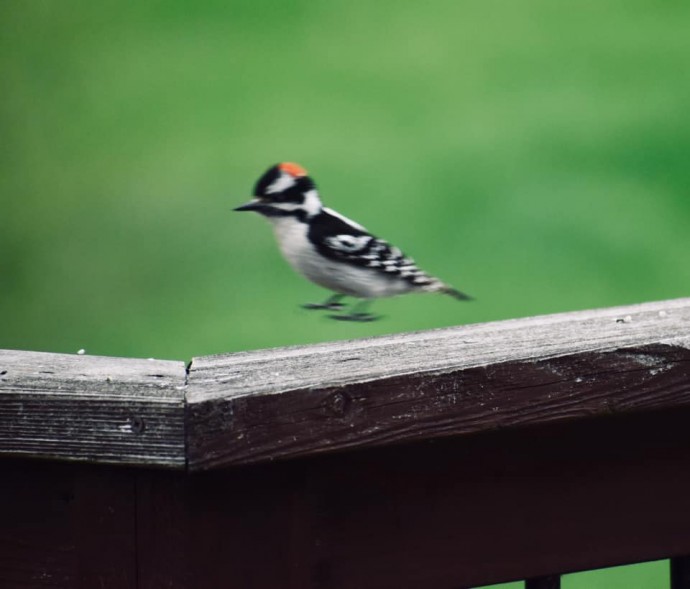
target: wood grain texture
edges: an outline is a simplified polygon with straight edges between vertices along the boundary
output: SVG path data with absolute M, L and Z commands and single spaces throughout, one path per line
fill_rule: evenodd
M 690 351 L 690 298 L 625 307 L 545 316 L 361 340 L 197 358 L 187 376 L 183 362 L 113 358 L 0 350 L 0 454 L 131 464 L 154 465 L 197 470 L 356 448 L 363 448 L 614 413 L 679 407 L 689 403 L 688 358 Z
M 187 396 L 188 466 L 193 470 L 389 444 L 618 413 L 679 407 L 690 404 L 690 298 L 671 301 L 515 320 L 345 342 L 197 358 L 191 366 Z
M 153 465 L 181 468 L 185 467 L 184 422 L 185 365 L 180 362 L 41 353 L 5 350 L 0 350 L 0 454 L 45 457 L 67 460 L 84 460 L 96 462 Z

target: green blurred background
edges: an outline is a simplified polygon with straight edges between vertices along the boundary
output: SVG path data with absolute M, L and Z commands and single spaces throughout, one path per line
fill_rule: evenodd
M 515 2 L 489 0 L 432 2 L 339 0 L 299 2 L 178 1 L 152 2 L 4 0 L 0 5 L 0 205 L 0 347 L 186 360 L 196 355 L 365 336 L 685 296 L 689 295 L 690 147 L 690 3 L 677 1 Z M 403 248 L 425 268 L 478 299 L 467 305 L 442 296 L 412 296 L 378 302 L 374 309 L 387 317 L 374 324 L 344 324 L 298 308 L 299 303 L 321 300 L 327 293 L 295 276 L 279 256 L 267 223 L 257 216 L 232 214 L 231 208 L 247 200 L 256 178 L 270 165 L 287 159 L 308 167 L 328 204 Z M 620 570 L 649 575 L 645 587 L 665 587 L 665 562 Z M 608 580 L 601 587 L 643 586 Z
M 355 337 L 683 296 L 688 294 L 690 98 L 690 4 L 679 2 L 436 2 L 428 5 L 410 1 L 209 2 L 5 1 L 0 4 L 2 224 L 0 228 L 0 347 L 185 359 L 193 355 Z M 328 204 L 402 247 L 424 267 L 477 298 L 471 305 L 438 296 L 412 296 L 380 302 L 373 308 L 387 317 L 375 324 L 343 324 L 297 308 L 299 303 L 321 299 L 326 293 L 296 276 L 279 257 L 268 224 L 258 216 L 232 213 L 230 208 L 245 201 L 257 177 L 270 165 L 281 160 L 299 161 L 312 172 Z

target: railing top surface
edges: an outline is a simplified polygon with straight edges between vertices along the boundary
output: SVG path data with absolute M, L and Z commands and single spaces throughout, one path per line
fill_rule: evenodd
M 187 374 L 183 362 L 0 350 L 0 454 L 198 469 L 396 443 L 565 419 L 690 405 L 690 298 L 619 307 L 550 315 L 357 340 L 195 358 Z
M 453 369 L 457 370 L 519 360 L 542 359 L 569 354 L 656 343 L 673 339 L 681 345 L 685 342 L 690 348 L 690 298 L 626 306 L 546 315 L 362 339 L 198 357 L 191 364 L 190 385 L 187 397 L 190 402 L 201 402 L 221 397 L 280 392 L 303 387 L 346 384 L 413 373 Z

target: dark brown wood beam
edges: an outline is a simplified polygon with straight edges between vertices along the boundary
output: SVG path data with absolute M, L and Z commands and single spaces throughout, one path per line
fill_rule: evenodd
M 680 408 L 690 405 L 690 298 L 641 305 L 529 318 L 361 340 L 197 358 L 188 374 L 181 362 L 8 351 L 0 351 L 0 454 L 199 470 L 356 449 L 363 449 L 575 420 L 590 420 L 612 415 Z
M 690 300 L 683 300 L 447 329 L 431 332 L 198 359 L 187 377 L 181 363 L 13 352 L 0 353 L 0 455 L 4 455 L 0 496 L 0 587 L 212 587 L 229 578 L 235 586 L 332 589 L 397 587 L 459 589 L 524 578 L 539 588 L 566 573 L 670 557 L 673 589 L 687 589 L 690 531 Z M 57 459 L 50 463 L 27 460 L 36 456 Z
M 539 317 L 362 340 L 199 358 L 192 361 L 187 398 L 188 447 L 189 469 L 196 470 L 352 449 L 359 449 L 547 423 L 688 406 L 690 402 L 690 298 L 667 302 Z
M 0 497 L 0 587 L 160 588 L 217 587 L 221 579 L 230 587 L 305 589 L 386 589 L 459 589 L 690 554 L 690 511 L 686 508 L 690 490 L 690 409 L 556 423 L 351 452 L 215 470 L 191 475 L 180 471 L 3 459 Z

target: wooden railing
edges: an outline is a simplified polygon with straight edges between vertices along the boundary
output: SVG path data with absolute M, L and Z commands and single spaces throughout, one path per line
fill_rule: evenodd
M 538 317 L 361 340 L 197 358 L 190 363 L 0 350 L 0 457 L 5 477 L 0 489 L 0 581 L 2 587 L 334 587 L 459 588 L 525 578 L 530 589 L 557 587 L 562 573 L 671 557 L 671 588 L 690 589 L 690 403 L 690 298 L 635 306 Z

